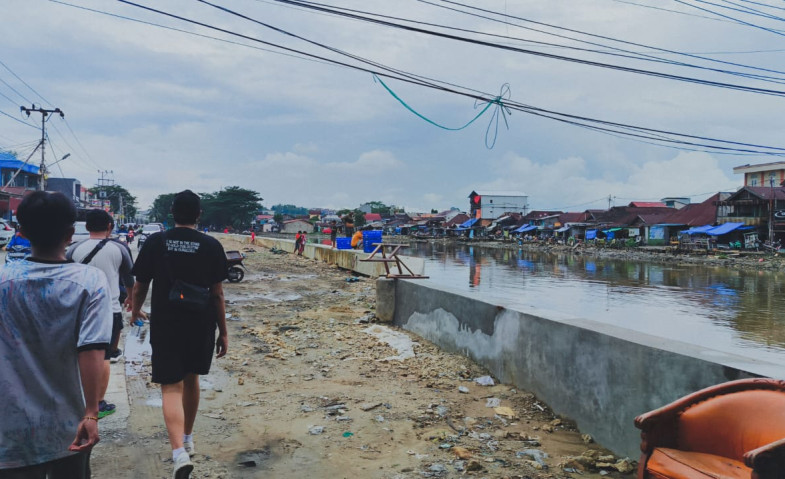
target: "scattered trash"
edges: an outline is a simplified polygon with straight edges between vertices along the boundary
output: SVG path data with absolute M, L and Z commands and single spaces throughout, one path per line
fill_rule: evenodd
M 489 376 L 483 376 L 473 379 L 475 380 L 473 381 L 482 386 L 492 386 L 495 384 L 493 379 Z
M 467 387 L 463 386 L 459 386 L 458 389 L 459 392 L 462 393 L 467 394 L 469 393 L 469 389 Z
M 364 403 L 359 406 L 359 408 L 363 411 L 369 411 L 378 407 L 382 405 L 381 401 L 377 403 Z
M 342 434 L 342 437 L 347 438 L 351 437 L 355 434 L 347 431 Z
M 515 412 L 510 408 L 508 407 L 495 407 L 494 410 L 497 415 L 502 416 L 506 418 L 511 419 L 515 418 L 516 416 Z
M 309 434 L 314 435 L 319 435 L 323 433 L 325 429 L 323 426 L 313 426 L 308 429 Z
M 489 398 L 486 400 L 486 404 L 485 406 L 489 408 L 495 408 L 500 406 L 502 401 L 498 398 Z
M 449 409 L 447 407 L 443 406 L 438 406 L 436 409 L 437 414 L 442 417 L 444 417 L 449 411 Z
M 582 441 L 586 444 L 589 444 L 593 442 L 593 437 L 589 434 L 582 434 L 581 437 Z
M 515 456 L 520 459 L 530 459 L 545 467 L 548 466 L 544 459 L 548 458 L 548 454 L 540 450 L 536 449 L 525 449 L 527 450 L 517 451 Z
M 301 412 L 312 412 L 315 410 L 309 406 L 305 405 L 302 405 L 301 408 Z
M 257 464 L 256 461 L 252 460 L 248 460 L 246 461 L 245 461 L 238 463 L 239 466 L 248 467 L 256 467 Z
M 375 418 L 376 421 L 380 423 L 385 422 L 385 418 L 383 416 L 379 415 L 378 414 Z
M 442 443 L 444 444 L 440 444 L 439 447 L 441 449 L 449 449 L 453 447 L 453 445 L 448 443 Z
M 350 277 L 347 277 L 345 281 L 349 283 L 359 282 L 361 278 L 354 276 Z

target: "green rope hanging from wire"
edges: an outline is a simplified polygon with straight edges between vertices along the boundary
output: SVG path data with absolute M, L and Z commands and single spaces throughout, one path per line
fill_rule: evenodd
M 402 99 L 380 78 L 374 74 L 373 77 L 375 82 L 378 81 L 388 92 L 392 96 L 408 110 L 418 117 L 436 127 L 450 131 L 457 131 L 465 129 L 473 123 L 492 107 L 495 107 L 488 126 L 486 132 L 485 144 L 488 149 L 492 149 L 495 145 L 498 134 L 499 117 L 504 120 L 505 125 L 509 130 L 509 126 L 506 115 L 511 115 L 511 110 L 504 105 L 504 100 L 509 99 L 511 94 L 509 84 L 502 85 L 499 96 L 489 100 L 475 100 L 475 110 L 481 102 L 486 104 L 477 115 L 464 125 L 459 127 L 448 127 L 440 124 L 426 117 L 415 110 Z M 490 130 L 493 125 L 493 131 Z

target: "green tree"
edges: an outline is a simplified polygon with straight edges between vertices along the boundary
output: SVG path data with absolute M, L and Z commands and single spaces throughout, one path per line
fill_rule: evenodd
M 177 193 L 168 193 L 157 196 L 154 201 L 151 209 L 150 216 L 154 221 L 170 225 L 173 225 L 173 220 L 171 214 L 171 208 L 174 197 Z
M 434 209 L 431 209 L 431 214 L 438 214 L 438 210 Z
M 103 186 L 90 188 L 89 191 L 96 197 L 100 199 L 108 199 L 110 202 L 110 209 L 112 213 L 117 214 L 121 213 L 121 197 L 122 199 L 122 213 L 126 216 L 121 220 L 126 221 L 135 217 L 137 212 L 136 203 L 136 198 L 132 195 L 123 187 L 119 185 L 112 185 L 110 186 Z
M 273 216 L 273 220 L 277 223 L 280 224 L 284 221 L 284 217 L 283 214 L 279 213 L 275 213 Z
M 358 209 L 353 211 L 354 222 L 355 228 L 359 228 L 365 225 L 366 223 L 365 217 L 365 213 L 364 213 Z
M 342 218 L 348 214 L 352 214 L 352 210 L 348 209 L 341 209 L 336 212 L 336 215 Z
M 223 226 L 231 226 L 237 229 L 249 228 L 250 224 L 254 219 L 261 206 L 262 198 L 258 192 L 242 188 L 238 186 L 231 186 L 214 193 L 201 194 L 203 213 L 201 223 Z

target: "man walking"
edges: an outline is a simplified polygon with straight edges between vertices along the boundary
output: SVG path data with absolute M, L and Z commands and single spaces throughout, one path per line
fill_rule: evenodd
M 73 202 L 61 194 L 36 191 L 25 197 L 16 211 L 22 234 L 31 242 L 32 254 L 29 259 L 8 264 L 0 269 L 0 357 L 4 358 L 0 372 L 0 409 L 4 412 L 0 424 L 0 479 L 81 479 L 90 477 L 89 457 L 91 449 L 99 440 L 97 421 L 104 353 L 111 339 L 111 311 L 109 285 L 104 274 L 96 268 L 67 262 L 64 251 L 73 236 L 76 213 Z
M 106 402 L 105 397 L 109 382 L 110 374 L 110 360 L 122 353 L 118 348 L 120 334 L 123 327 L 122 312 L 122 306 L 120 302 L 120 283 L 121 279 L 127 291 L 133 291 L 134 280 L 131 272 L 133 262 L 129 248 L 118 241 L 111 240 L 110 236 L 114 227 L 114 220 L 105 210 L 93 209 L 86 214 L 86 228 L 90 234 L 89 238 L 73 244 L 69 248 L 66 253 L 66 258 L 73 261 L 94 266 L 104 272 L 110 287 L 112 306 L 112 332 L 110 348 L 106 350 L 98 415 L 99 419 L 115 412 L 115 405 Z
M 150 323 L 150 341 L 152 348 L 152 381 L 161 384 L 164 420 L 167 428 L 174 462 L 173 479 L 187 479 L 194 467 L 189 458 L 194 454 L 193 429 L 199 403 L 199 376 L 209 372 L 214 348 L 218 359 L 226 354 L 228 346 L 222 281 L 227 278 L 226 257 L 222 246 L 217 240 L 196 230 L 196 224 L 201 213 L 200 198 L 189 189 L 175 195 L 171 210 L 175 223 L 175 229 L 151 235 L 137 258 L 133 271 L 137 281 L 134 287 L 131 322 L 140 315 L 151 281 L 153 285 Z M 216 340 L 216 325 L 219 334 Z

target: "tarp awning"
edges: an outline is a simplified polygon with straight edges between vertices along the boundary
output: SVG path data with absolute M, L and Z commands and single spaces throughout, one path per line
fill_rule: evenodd
M 703 225 L 705 226 L 694 227 L 687 230 L 680 231 L 681 234 L 687 234 L 689 235 L 706 233 L 708 231 L 714 228 L 714 226 L 710 225 Z
M 564 226 L 554 231 L 557 233 L 565 232 L 569 230 L 570 230 L 571 227 L 569 226 Z
M 585 234 L 585 238 L 586 240 L 590 240 L 595 239 L 597 234 L 597 230 L 592 229 L 590 230 L 586 230 Z
M 522 233 L 530 231 L 538 229 L 537 228 L 537 227 L 533 225 L 524 225 L 514 231 L 516 233 Z
M 458 226 L 460 228 L 469 228 L 475 224 L 478 220 L 479 219 L 473 218 L 475 219 L 471 219 L 463 223 Z
M 623 228 L 616 227 L 615 228 L 611 228 L 606 230 L 603 230 L 603 233 L 606 233 L 619 231 Z
M 726 223 L 715 227 L 705 232 L 709 235 L 716 236 L 724 235 L 731 232 L 739 228 L 744 226 L 745 224 L 741 222 L 737 223 Z

